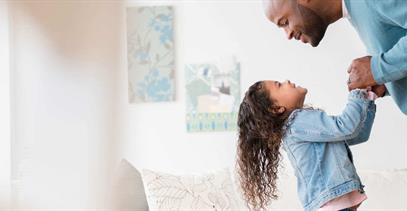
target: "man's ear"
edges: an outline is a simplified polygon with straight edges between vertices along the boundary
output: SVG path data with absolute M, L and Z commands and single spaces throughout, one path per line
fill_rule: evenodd
M 286 108 L 282 106 L 276 106 L 272 108 L 271 107 L 271 112 L 275 114 L 283 114 L 286 110 Z

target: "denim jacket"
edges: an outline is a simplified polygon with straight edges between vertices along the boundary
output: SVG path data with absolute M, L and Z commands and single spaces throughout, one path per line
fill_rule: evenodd
M 362 184 L 354 166 L 351 152 L 348 146 L 361 143 L 368 140 L 375 115 L 376 108 L 374 101 L 368 100 L 366 91 L 358 89 L 350 92 L 348 98 L 348 102 L 341 115 L 333 116 L 327 114 L 323 111 L 316 109 L 298 109 L 292 112 L 288 119 L 282 145 L 294 169 L 297 180 L 297 187 L 298 195 L 303 206 L 306 211 L 312 211 L 316 210 L 329 201 L 352 191 L 357 190 L 364 192 Z

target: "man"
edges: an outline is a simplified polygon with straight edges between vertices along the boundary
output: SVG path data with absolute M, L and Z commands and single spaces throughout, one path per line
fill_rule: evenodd
M 264 7 L 267 18 L 279 27 L 284 29 L 287 35 L 288 39 L 294 38 L 310 44 L 314 47 L 318 46 L 324 35 L 328 26 L 338 20 L 342 17 L 346 17 L 357 31 L 368 50 L 368 56 L 363 57 L 353 60 L 348 70 L 349 75 L 348 86 L 349 89 L 373 87 L 373 90 L 379 95 L 391 95 L 393 99 L 404 114 L 407 115 L 407 0 L 296 0 L 264 0 Z

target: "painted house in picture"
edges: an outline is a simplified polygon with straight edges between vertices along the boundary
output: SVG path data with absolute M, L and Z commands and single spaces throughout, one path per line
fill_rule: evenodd
M 173 24 L 174 16 L 172 6 L 155 6 L 151 7 L 127 7 L 127 45 L 129 96 L 129 103 L 146 102 L 150 102 L 173 101 L 175 97 L 174 78 L 174 71 L 175 67 L 174 62 Z
M 236 130 L 237 122 L 237 116 L 240 100 L 240 64 L 233 59 L 228 65 L 216 64 L 196 64 L 186 65 L 185 69 L 186 73 L 186 106 L 187 110 L 186 115 L 186 127 L 188 132 L 215 131 L 231 131 Z

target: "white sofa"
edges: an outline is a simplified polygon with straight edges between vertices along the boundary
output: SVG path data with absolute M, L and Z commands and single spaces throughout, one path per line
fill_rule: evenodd
M 238 211 L 248 210 L 239 194 L 238 185 L 233 186 L 235 194 L 230 193 L 230 187 L 224 187 L 230 185 L 227 181 L 223 180 L 217 186 L 212 184 L 217 182 L 213 175 L 221 175 L 217 177 L 225 177 L 226 173 L 220 174 L 210 174 L 202 176 L 198 180 L 184 175 L 172 175 L 145 170 L 141 173 L 126 160 L 122 160 L 117 169 L 116 176 L 113 182 L 112 201 L 112 210 L 129 211 L 144 211 L 148 210 L 150 204 L 150 210 L 174 210 L 178 211 L 189 210 L 234 210 Z M 381 171 L 366 171 L 360 170 L 359 173 L 364 184 L 368 198 L 362 205 L 359 210 L 386 211 L 394 210 L 401 211 L 407 211 L 407 170 Z M 288 173 L 281 173 L 279 183 L 280 198 L 271 204 L 270 210 L 302 210 L 296 194 L 296 182 L 295 177 Z M 153 198 L 162 193 L 161 190 L 157 189 L 157 185 L 163 185 L 167 187 L 171 181 L 177 181 L 176 183 L 183 183 L 182 187 L 194 184 L 196 186 L 186 189 L 191 190 L 208 181 L 213 189 L 212 193 L 207 190 L 209 186 L 205 186 L 206 190 L 201 189 L 198 195 L 194 193 L 194 199 L 182 193 L 180 186 L 168 190 L 158 199 Z M 169 209 L 171 208 L 159 209 L 155 201 L 163 202 L 163 200 L 173 206 L 175 202 L 179 204 L 177 209 Z M 199 209 L 199 203 L 206 202 L 213 203 L 213 209 L 205 208 Z M 187 203 L 182 201 L 184 196 L 186 200 L 193 200 Z M 217 193 L 217 195 L 211 198 L 210 194 Z M 220 193 L 225 190 L 225 195 Z M 173 201 L 175 197 L 178 201 Z M 225 202 L 225 198 L 230 200 Z M 152 183 L 156 182 L 155 187 Z M 206 195 L 210 196 L 205 199 Z

